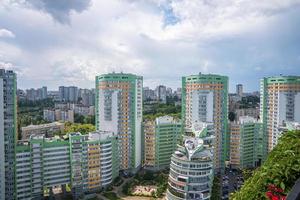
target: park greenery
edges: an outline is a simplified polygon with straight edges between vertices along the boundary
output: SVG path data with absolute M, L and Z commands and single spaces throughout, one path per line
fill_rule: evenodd
M 95 126 L 92 124 L 82 124 L 66 122 L 65 125 L 65 134 L 76 132 L 80 132 L 82 134 L 86 134 L 88 133 L 96 130 Z
M 158 103 L 150 104 L 146 102 L 144 104 L 143 118 L 147 120 L 153 120 L 158 117 L 162 116 L 167 115 L 171 116 L 177 119 L 180 119 L 181 113 L 181 107 L 182 106 L 178 105 L 176 107 L 174 103 L 170 104 L 166 104 Z
M 122 192 L 126 195 L 132 195 L 133 189 L 134 187 L 139 185 L 146 186 L 153 185 L 157 187 L 157 191 L 151 195 L 153 196 L 151 197 L 160 198 L 161 198 L 165 192 L 167 188 L 168 182 L 167 184 L 168 178 L 168 173 L 167 171 L 157 172 L 146 171 L 143 173 L 136 174 L 132 180 L 128 182 L 123 185 Z
M 259 107 L 260 99 L 258 96 L 244 96 L 246 97 L 242 97 L 242 98 L 238 103 L 240 104 L 239 108 L 241 109 L 246 108 L 256 108 L 258 105 Z
M 281 137 L 279 142 L 277 146 L 271 151 L 267 159 L 263 165 L 259 168 L 254 171 L 253 175 L 246 180 L 245 183 L 239 191 L 231 195 L 230 200 L 242 200 L 246 199 L 248 200 L 267 199 L 266 193 L 268 189 L 268 186 L 273 185 L 282 189 L 283 189 L 285 195 L 287 195 L 295 183 L 300 177 L 300 130 L 296 131 L 291 131 L 285 134 Z
M 49 108 L 54 107 L 54 101 L 50 98 L 46 99 L 33 101 L 27 100 L 22 100 L 18 101 L 18 105 L 17 116 L 18 128 L 19 138 L 20 140 L 21 127 L 23 127 L 27 126 L 31 124 L 37 125 L 41 124 L 48 123 L 47 121 L 43 119 L 43 109 L 45 108 Z

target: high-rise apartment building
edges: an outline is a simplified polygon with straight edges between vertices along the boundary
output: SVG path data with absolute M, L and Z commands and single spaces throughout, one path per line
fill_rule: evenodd
M 172 88 L 168 87 L 166 90 L 166 96 L 168 97 L 172 97 L 173 95 Z
M 210 200 L 214 174 L 213 157 L 214 129 L 212 123 L 195 123 L 191 129 L 186 129 L 186 134 L 183 139 L 183 142 L 172 155 L 171 160 L 166 199 L 169 200 L 196 200 L 200 199 L 205 200 Z
M 16 147 L 16 197 L 18 200 L 37 199 L 42 199 L 46 196 L 52 196 L 54 191 L 58 189 L 65 191 L 67 185 L 72 191 L 73 198 L 78 200 L 78 197 L 86 192 L 94 192 L 109 185 L 119 174 L 119 167 L 117 137 L 111 132 L 97 131 L 84 135 L 77 133 L 70 133 L 68 139 L 48 138 L 41 136 L 31 136 L 28 142 L 20 141 Z
M 15 161 L 15 143 L 17 139 L 17 105 L 16 101 L 17 85 L 16 74 L 12 71 L 8 70 L 0 69 L 0 199 L 14 199 L 15 195 L 14 190 L 14 183 L 15 175 L 14 171 Z
M 158 86 L 157 86 L 155 90 L 156 94 L 157 101 L 161 102 L 162 103 L 166 103 L 166 99 L 167 95 L 166 86 L 160 85 Z
M 229 134 L 227 134 L 228 127 L 228 123 L 227 119 L 228 115 L 228 77 L 224 76 L 208 74 L 203 74 L 199 73 L 201 74 L 188 76 L 182 78 L 182 117 L 184 128 L 190 128 L 194 122 L 213 122 L 215 130 L 216 142 L 215 140 L 214 158 L 215 166 L 218 171 L 224 169 L 225 165 L 225 160 L 229 158 Z
M 236 87 L 236 94 L 240 97 L 244 96 L 243 95 L 243 85 L 241 84 L 237 84 Z
M 274 77 L 270 77 L 261 79 L 260 92 L 261 93 L 260 100 L 260 118 L 262 121 L 265 135 L 264 136 L 264 158 L 266 158 L 267 153 L 273 149 L 278 142 L 279 137 L 281 136 L 281 132 L 278 127 L 282 126 L 285 122 L 300 122 L 300 76 L 278 76 Z
M 78 96 L 79 90 L 78 92 L 78 87 L 72 86 L 67 87 L 63 86 L 60 86 L 59 89 L 59 95 L 60 101 L 71 102 L 77 102 L 78 100 Z
M 230 132 L 230 164 L 232 168 L 240 169 L 249 168 L 253 168 L 258 166 L 261 164 L 262 156 L 262 139 L 263 135 L 262 128 L 262 123 L 259 123 L 255 118 L 247 116 L 243 116 L 237 121 L 231 122 L 229 126 Z
M 145 140 L 144 149 L 144 168 L 155 170 L 159 170 L 164 168 L 169 167 L 172 153 L 176 150 L 181 134 L 181 125 L 180 121 L 176 120 L 172 117 L 168 116 L 162 116 L 164 117 L 159 117 L 154 120 L 147 120 L 143 123 L 144 135 L 144 142 Z
M 27 89 L 26 92 L 26 99 L 32 101 L 40 100 L 48 98 L 47 97 L 47 88 L 48 87 L 44 86 L 41 88 L 33 89 L 35 88 Z
M 142 120 L 142 100 L 143 78 L 132 74 L 115 73 L 101 75 L 96 77 L 96 126 L 97 130 L 104 130 L 111 131 L 118 134 L 120 155 L 120 166 L 122 170 L 134 172 L 141 166 L 142 150 L 141 144 L 142 136 L 141 130 Z
M 143 90 L 143 99 L 144 101 L 148 101 L 155 100 L 156 94 L 155 96 L 155 91 L 151 89 L 148 87 L 144 87 Z

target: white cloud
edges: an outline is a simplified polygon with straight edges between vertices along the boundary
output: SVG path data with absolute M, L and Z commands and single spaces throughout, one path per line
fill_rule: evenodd
M 0 30 L 5 30 L 17 35 L 18 42 L 0 43 L 0 59 L 14 63 L 19 66 L 28 66 L 23 77 L 28 83 L 32 80 L 48 81 L 51 85 L 71 84 L 89 86 L 94 86 L 94 75 L 115 71 L 129 72 L 143 75 L 148 78 L 151 83 L 163 82 L 174 85 L 180 83 L 180 76 L 199 72 L 214 73 L 222 73 L 226 70 L 234 71 L 242 70 L 242 66 L 236 66 L 232 60 L 239 59 L 235 55 L 229 56 L 229 61 L 217 60 L 223 52 L 227 53 L 228 49 L 212 49 L 217 40 L 225 40 L 234 36 L 244 36 L 256 34 L 263 29 L 264 31 L 268 29 L 270 22 L 274 22 L 284 10 L 299 4 L 300 0 L 266 0 L 262 1 L 244 0 L 135 0 L 121 1 L 117 0 L 107 1 L 94 0 L 78 12 L 73 12 L 75 4 L 69 10 L 70 25 L 60 24 L 47 14 L 48 8 L 44 7 L 37 10 L 16 3 L 8 5 L 9 0 L 5 0 L 3 6 L 0 2 L 0 17 L 3 21 L 9 21 L 14 33 L 4 29 Z M 170 12 L 179 19 L 177 23 L 165 26 L 165 14 L 161 6 L 167 4 L 171 8 Z M 52 5 L 50 15 L 60 12 L 59 7 Z M 260 48 L 258 51 L 256 57 L 260 57 Z M 28 23 L 22 23 L 25 18 Z M 261 63 L 255 63 L 256 67 Z
M 6 29 L 0 29 L 0 37 L 4 37 L 13 38 L 15 37 L 14 33 Z

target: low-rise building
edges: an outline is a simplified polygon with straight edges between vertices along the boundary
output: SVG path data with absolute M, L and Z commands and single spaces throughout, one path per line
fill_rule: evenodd
M 261 164 L 262 156 L 262 144 L 263 138 L 262 127 L 262 123 L 259 123 L 255 118 L 247 116 L 243 116 L 237 121 L 230 123 L 229 130 L 230 128 L 230 163 L 231 167 L 236 169 L 253 168 L 258 166 Z
M 66 192 L 66 186 L 72 190 L 74 200 L 78 198 L 80 195 L 97 191 L 104 187 L 108 186 L 118 174 L 119 170 L 117 137 L 111 132 L 98 131 L 83 135 L 76 133 L 70 134 L 68 139 L 52 138 L 46 138 L 43 136 L 31 136 L 28 142 L 20 141 L 16 147 L 16 197 L 18 200 L 33 199 L 42 199 L 46 196 L 52 196 L 53 191 L 59 189 Z
M 248 116 L 252 117 L 256 119 L 260 118 L 259 117 L 260 112 L 259 107 L 255 107 L 257 108 L 247 108 L 235 109 L 235 115 L 236 113 L 235 119 L 237 122 L 240 118 L 240 117 L 244 116 Z
M 164 117 L 159 117 L 154 120 L 146 120 L 144 123 L 144 136 L 145 140 L 144 153 L 144 168 L 152 170 L 159 170 L 164 168 L 169 167 L 172 153 L 176 150 L 178 142 L 180 137 L 181 129 L 181 125 L 180 121 L 176 120 L 172 117 L 168 116 L 162 116 Z
M 47 137 L 45 138 L 53 137 L 55 133 L 59 133 L 62 134 L 64 133 L 64 123 L 57 122 L 53 122 L 53 123 L 44 124 L 36 125 L 31 125 L 24 127 L 21 128 L 21 132 L 22 140 L 24 140 L 29 139 L 31 135 L 39 135 Z
M 186 135 L 183 139 L 183 144 L 178 146 L 178 149 L 172 154 L 170 168 L 170 172 L 169 176 L 167 193 L 166 200 L 183 200 L 187 199 L 194 200 L 199 199 L 206 200 L 210 200 L 214 173 L 213 157 L 214 135 L 214 129 L 212 124 L 208 123 L 198 123 L 193 125 L 193 129 L 186 129 Z

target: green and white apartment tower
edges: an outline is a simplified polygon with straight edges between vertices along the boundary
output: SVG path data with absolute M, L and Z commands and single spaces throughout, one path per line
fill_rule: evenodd
M 31 135 L 29 140 L 25 141 L 18 141 L 16 148 L 16 200 L 37 200 L 42 199 L 47 196 L 52 196 L 56 191 L 64 193 L 72 191 L 73 199 L 77 199 L 87 193 L 92 193 L 108 186 L 119 174 L 118 140 L 114 133 L 105 131 L 97 131 L 84 135 L 77 133 L 70 133 L 68 138 L 57 138 L 59 137 L 47 138 L 37 135 Z
M 194 75 L 188 76 L 182 78 L 182 111 L 183 129 L 191 128 L 194 122 L 202 122 L 213 123 L 215 131 L 214 154 L 214 164 L 216 172 L 220 172 L 224 169 L 225 165 L 225 160 L 229 158 L 229 134 L 227 134 L 228 126 L 228 77 L 219 75 L 207 74 L 203 74 L 199 73 L 198 75 Z
M 160 170 L 166 168 L 170 166 L 171 156 L 176 149 L 180 139 L 181 135 L 181 121 L 177 120 L 170 116 L 161 116 L 163 117 L 158 117 L 154 120 L 147 120 L 143 123 L 144 133 L 144 142 L 145 140 L 144 149 L 144 168 L 147 169 L 157 171 L 155 170 Z
M 142 96 L 143 80 L 142 76 L 138 76 L 133 74 L 117 73 L 110 73 L 102 75 L 96 77 L 96 126 L 97 130 L 104 130 L 111 131 L 117 134 L 119 142 L 120 160 L 120 169 L 125 171 L 134 173 L 141 167 L 142 161 L 142 133 L 141 129 L 142 123 Z
M 263 155 L 265 159 L 268 152 L 270 152 L 276 145 L 282 133 L 280 130 L 283 125 L 288 122 L 300 122 L 300 76 L 277 76 L 273 77 L 269 77 L 261 79 L 260 92 L 260 119 L 262 120 L 264 132 L 264 148 Z
M 16 90 L 17 86 L 16 79 L 16 75 L 13 71 L 9 70 L 0 69 L 0 200 L 9 199 L 15 199 L 14 193 L 15 189 L 14 184 L 15 174 L 14 176 L 15 156 L 15 146 L 17 138 L 17 115 Z

